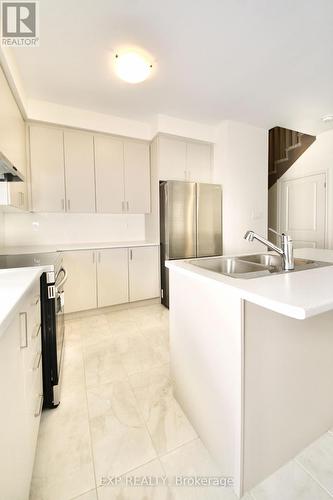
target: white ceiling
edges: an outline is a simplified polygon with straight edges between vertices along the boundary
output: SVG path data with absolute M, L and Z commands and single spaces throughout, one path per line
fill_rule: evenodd
M 59 0 L 40 0 L 40 48 L 15 48 L 15 54 L 28 97 L 146 121 L 158 113 L 213 124 L 225 119 L 233 119 L 269 128 L 278 125 L 306 131 L 318 132 L 327 128 L 321 121 L 321 116 L 333 112 L 333 0 Z M 115 77 L 111 63 L 113 51 L 128 45 L 138 46 L 150 52 L 154 57 L 156 69 L 152 79 L 137 85 L 126 84 Z

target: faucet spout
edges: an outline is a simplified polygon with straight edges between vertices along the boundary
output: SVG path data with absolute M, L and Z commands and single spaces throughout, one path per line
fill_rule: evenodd
M 248 241 L 253 242 L 254 239 L 258 241 L 267 247 L 271 250 L 277 253 L 282 256 L 283 268 L 285 270 L 290 270 L 294 269 L 294 265 L 293 248 L 292 241 L 290 237 L 283 233 L 280 235 L 282 239 L 282 246 L 281 248 L 271 242 L 253 231 L 250 230 L 245 233 L 244 238 Z

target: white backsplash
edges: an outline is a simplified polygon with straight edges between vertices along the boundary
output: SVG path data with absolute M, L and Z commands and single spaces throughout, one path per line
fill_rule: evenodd
M 104 242 L 145 240 L 145 220 L 144 215 L 134 215 L 88 214 L 73 214 L 29 213 L 25 214 L 7 213 L 4 217 L 3 228 L 4 226 L 4 244 L 8 246 L 31 245 L 50 245 L 60 243 Z

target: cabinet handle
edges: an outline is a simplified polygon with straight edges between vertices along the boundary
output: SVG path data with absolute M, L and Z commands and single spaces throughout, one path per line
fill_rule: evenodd
M 40 351 L 36 356 L 35 359 L 33 366 L 33 371 L 39 370 L 38 369 L 40 365 L 42 354 Z
M 65 204 L 64 199 L 61 199 L 61 206 L 63 212 L 65 209 Z
M 43 396 L 41 393 L 38 397 L 38 404 L 37 409 L 34 414 L 35 417 L 39 417 L 42 411 L 43 401 Z
M 33 306 L 37 306 L 40 300 L 40 296 L 38 293 L 38 296 L 37 294 L 33 300 L 31 305 Z
M 102 262 L 101 261 L 101 252 L 98 252 L 98 263 Z
M 20 348 L 23 349 L 28 347 L 28 340 L 27 321 L 27 313 L 25 312 L 21 312 L 20 315 Z
M 71 210 L 71 202 L 69 198 L 67 201 L 68 212 L 69 211 Z
M 133 253 L 131 248 L 130 250 L 130 259 L 131 261 L 133 257 Z
M 122 201 L 122 212 L 125 212 L 126 210 L 126 208 L 125 201 Z
M 41 330 L 41 325 L 39 325 L 41 324 L 37 325 L 35 329 L 35 333 L 32 335 L 32 339 L 33 339 L 38 337 Z
M 127 213 L 129 210 L 129 202 L 127 200 Z

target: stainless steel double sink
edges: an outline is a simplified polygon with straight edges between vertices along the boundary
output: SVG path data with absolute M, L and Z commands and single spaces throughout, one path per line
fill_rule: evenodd
M 268 254 L 262 254 L 248 255 L 236 257 L 218 257 L 194 259 L 189 261 L 189 263 L 207 270 L 235 278 L 249 279 L 267 276 L 274 274 L 291 273 L 304 270 L 328 266 L 332 265 L 332 263 L 296 258 L 295 259 L 295 268 L 290 271 L 283 270 L 281 257 L 279 255 L 267 253 Z

